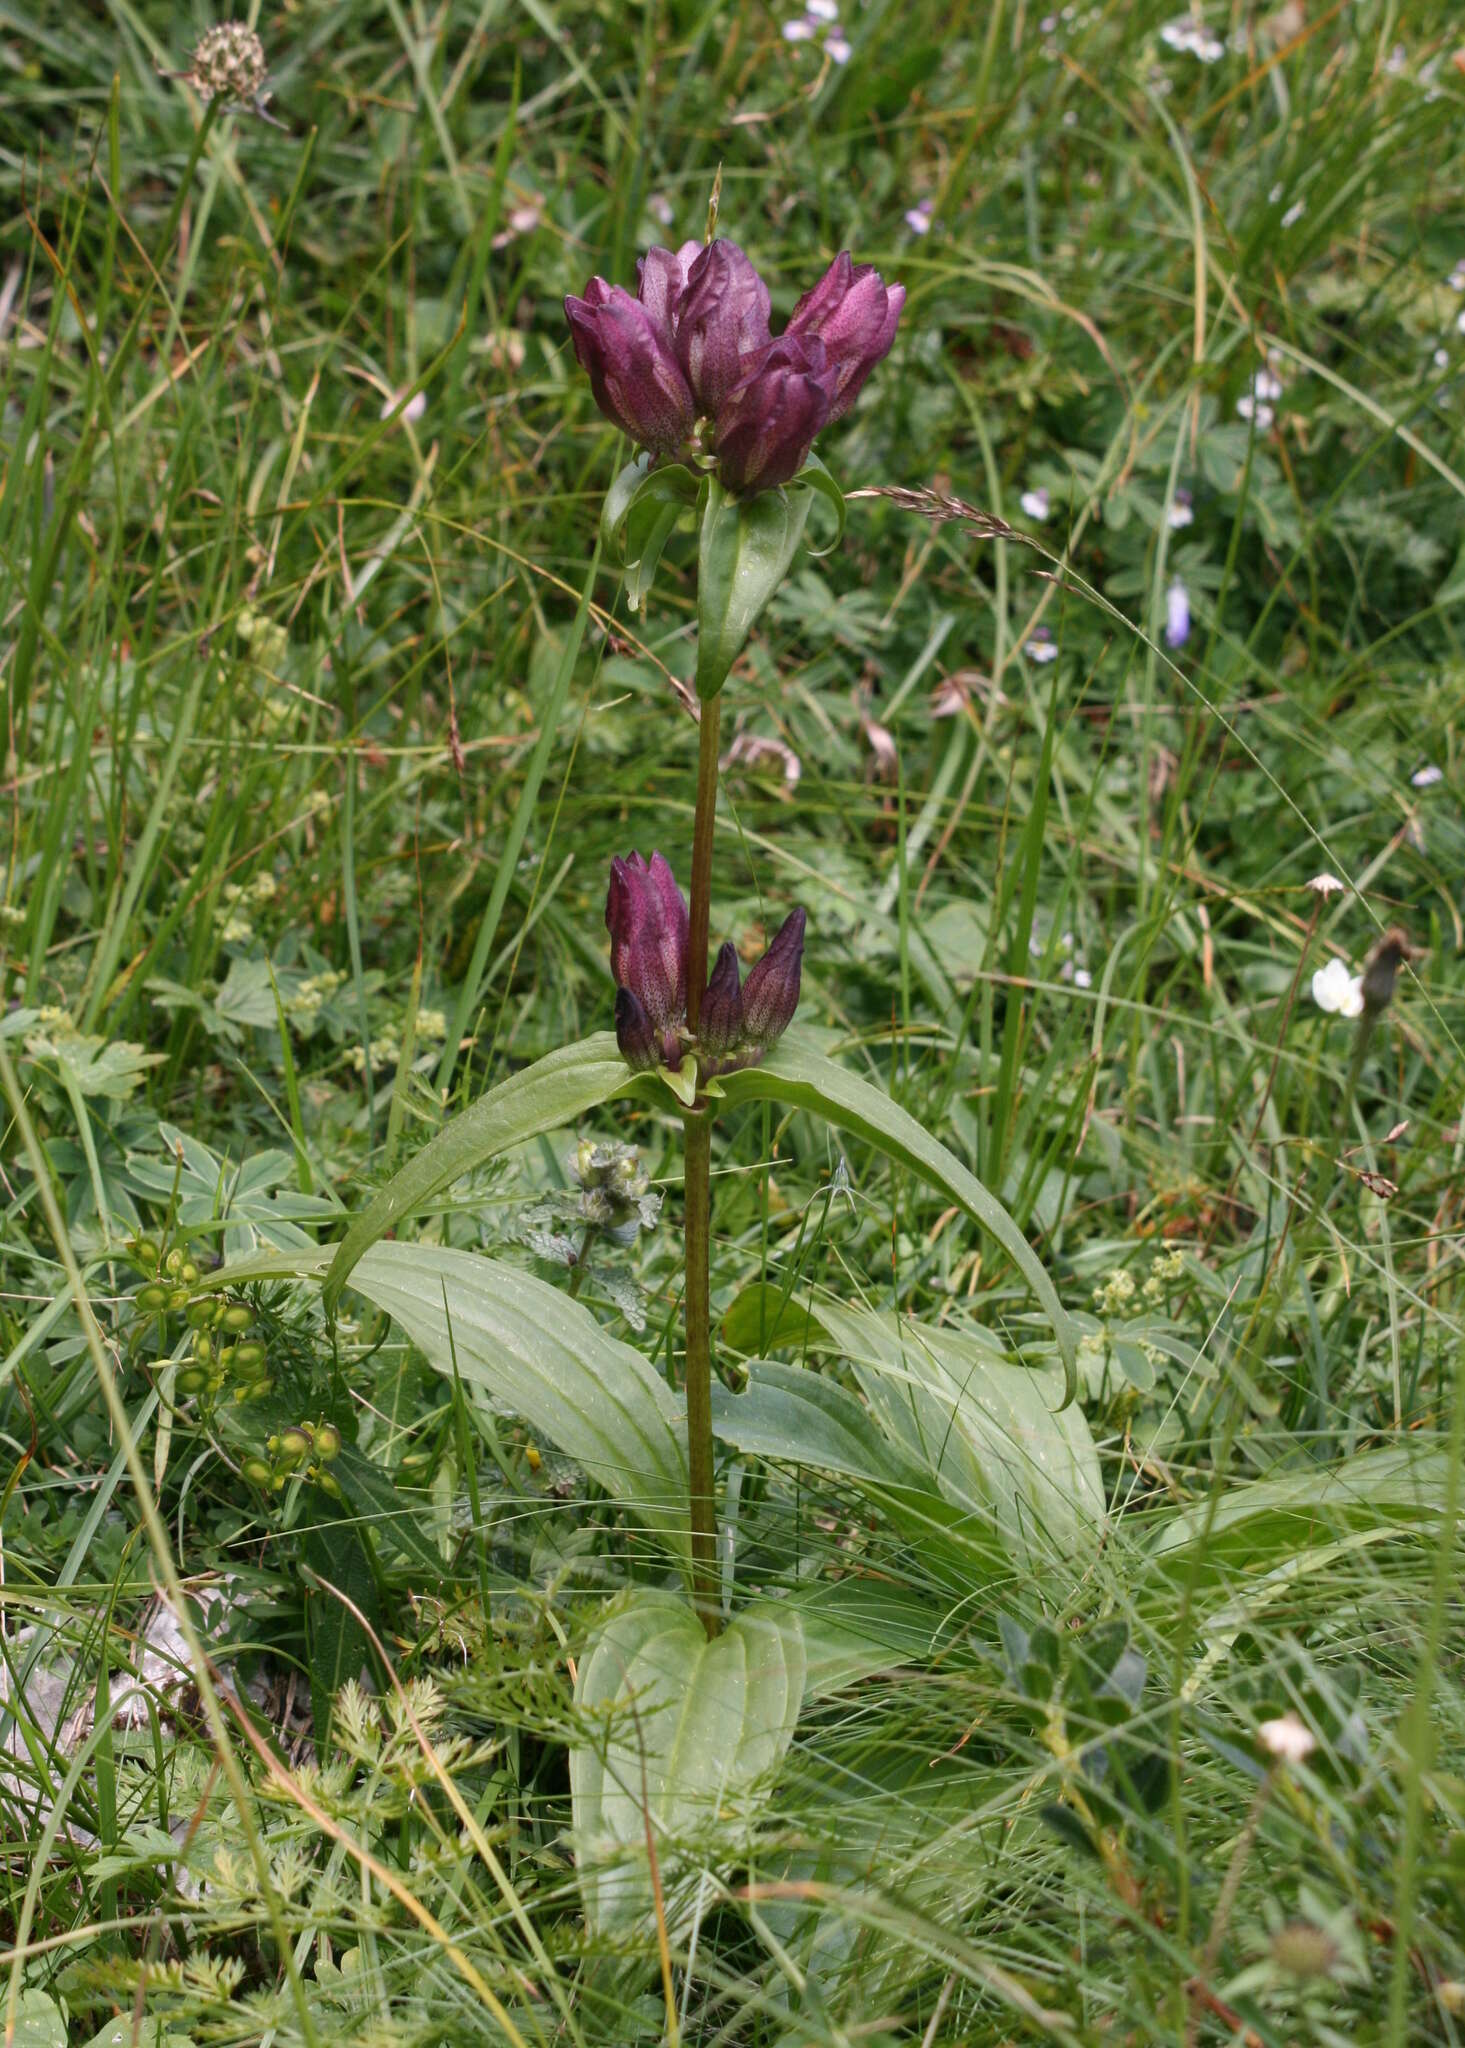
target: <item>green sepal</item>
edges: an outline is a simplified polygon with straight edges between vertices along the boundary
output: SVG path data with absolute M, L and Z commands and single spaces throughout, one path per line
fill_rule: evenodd
M 657 1069 L 658 1075 L 677 1100 L 687 1108 L 691 1108 L 697 1096 L 697 1064 L 695 1058 L 689 1055 L 683 1059 L 680 1069 L 675 1071 L 663 1065 Z

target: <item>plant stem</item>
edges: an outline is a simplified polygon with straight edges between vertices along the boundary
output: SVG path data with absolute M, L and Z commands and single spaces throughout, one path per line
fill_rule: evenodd
M 687 1017 L 690 1029 L 695 1033 L 700 1019 L 700 1007 L 706 979 L 710 923 L 710 896 L 719 753 L 720 694 L 701 706 L 697 784 L 689 910 Z
M 721 1624 L 717 1577 L 713 1439 L 711 1427 L 710 1204 L 711 1113 L 706 1112 L 685 1118 L 685 1389 L 687 1409 L 690 1523 L 695 1603 L 709 1639 L 719 1633 Z M 689 1027 L 696 1031 L 707 972 L 713 839 L 717 790 L 720 712 L 720 696 L 702 705 L 689 914 L 687 1012 Z
M 690 1518 L 694 1600 L 709 1639 L 719 1634 L 721 1623 L 717 1586 L 713 1442 L 711 1425 L 710 1248 L 710 1175 L 711 1119 L 705 1113 L 685 1119 L 685 1390 L 687 1414 Z

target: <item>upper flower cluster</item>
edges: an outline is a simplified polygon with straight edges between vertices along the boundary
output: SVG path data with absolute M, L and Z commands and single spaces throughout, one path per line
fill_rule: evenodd
M 648 863 L 636 854 L 612 861 L 606 911 L 616 992 L 615 1027 L 619 1049 L 634 1069 L 663 1065 L 676 1072 L 688 1047 L 696 1051 L 700 1077 L 753 1064 L 782 1034 L 793 1017 L 799 996 L 806 913 L 800 907 L 791 913 L 742 983 L 735 946 L 726 941 L 719 951 L 703 995 L 695 1039 L 687 1030 L 689 912 L 664 856 L 657 851 Z
M 906 293 L 843 251 L 799 303 L 780 337 L 771 335 L 769 289 L 745 253 L 730 240 L 650 249 L 639 262 L 637 294 L 592 277 L 582 297 L 567 296 L 565 307 L 577 358 L 589 374 L 596 403 L 608 418 L 656 455 L 667 455 L 689 442 L 701 418 L 723 484 L 741 495 L 788 483 L 802 466 L 819 431 L 850 408 L 869 374 L 891 346 Z

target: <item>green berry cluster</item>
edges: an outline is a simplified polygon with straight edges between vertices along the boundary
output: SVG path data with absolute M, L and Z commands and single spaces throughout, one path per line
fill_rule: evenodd
M 342 1488 L 329 1467 L 340 1453 L 342 1438 L 335 1425 L 322 1421 L 314 1423 L 302 1422 L 268 1438 L 264 1456 L 250 1454 L 242 1462 L 243 1475 L 258 1486 L 280 1493 L 292 1477 L 307 1479 L 338 1500 L 343 1498 Z
M 164 1253 L 146 1239 L 133 1245 L 132 1255 L 142 1270 L 155 1275 L 132 1298 L 140 1316 L 165 1318 L 181 1312 L 193 1335 L 191 1362 L 180 1367 L 174 1385 L 179 1396 L 199 1397 L 209 1407 L 229 1388 L 236 1403 L 262 1398 L 273 1389 L 265 1344 L 248 1335 L 256 1321 L 255 1311 L 246 1304 L 216 1292 L 195 1293 L 201 1270 L 183 1249 L 175 1247 Z

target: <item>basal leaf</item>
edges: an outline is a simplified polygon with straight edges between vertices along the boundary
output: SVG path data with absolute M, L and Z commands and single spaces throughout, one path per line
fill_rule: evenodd
M 1076 1387 L 1076 1332 L 1046 1272 L 1008 1211 L 944 1145 L 878 1088 L 852 1074 L 818 1052 L 796 1029 L 791 1029 L 759 1066 L 725 1076 L 722 1083 L 728 1104 L 771 1099 L 811 1111 L 867 1140 L 956 1202 L 1004 1247 L 1031 1287 L 1051 1323 L 1065 1367 L 1064 1404 L 1072 1401 Z
M 689 1557 L 684 1511 L 688 1484 L 679 1404 L 640 1352 L 610 1336 L 585 1308 L 548 1282 L 478 1254 L 444 1247 L 392 1242 L 375 1246 L 353 1268 L 351 1286 L 393 1319 L 437 1370 L 458 1375 L 500 1409 L 519 1415 L 546 1441 L 554 1443 L 653 1531 L 684 1567 Z M 230 1286 L 251 1278 L 319 1276 L 331 1254 L 326 1249 L 313 1254 L 266 1256 L 220 1270 L 215 1280 Z
M 672 1941 L 684 1931 L 695 1909 L 699 1872 L 707 1865 L 728 1866 L 744 1859 L 762 1810 L 763 1797 L 789 1745 L 804 1696 L 806 1668 L 803 1628 L 796 1608 L 768 1601 L 747 1608 L 710 1643 L 691 1605 L 675 1594 L 639 1588 L 619 1598 L 605 1613 L 579 1669 L 575 1697 L 582 1732 L 569 1758 L 577 1860 L 587 1919 L 598 1931 L 634 1932 L 651 1926 L 653 1894 L 646 1842 L 649 1821 Z

